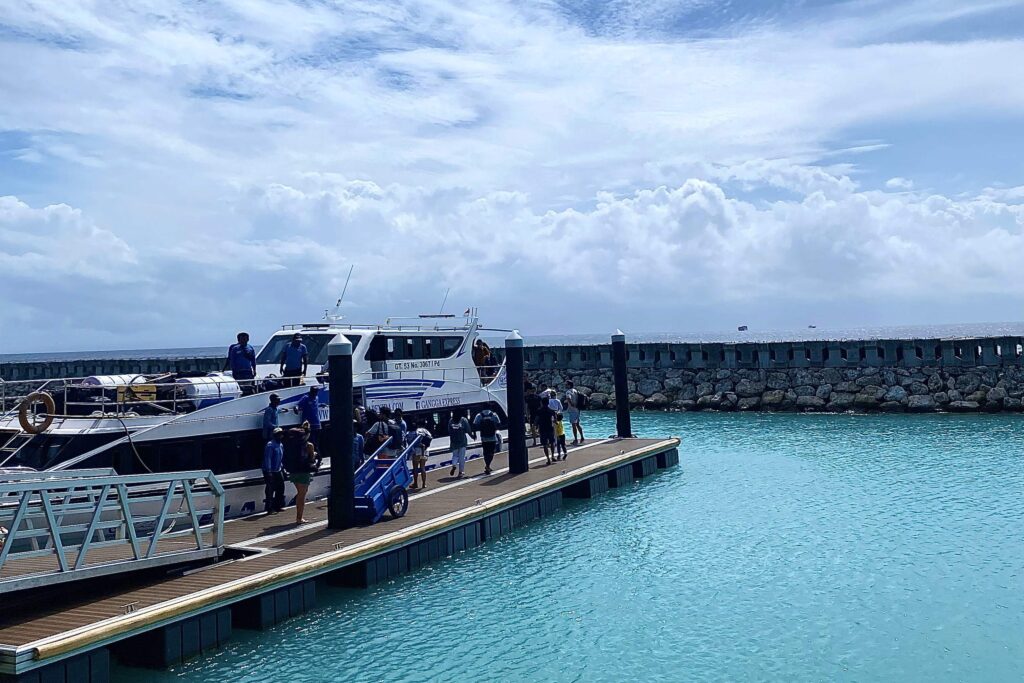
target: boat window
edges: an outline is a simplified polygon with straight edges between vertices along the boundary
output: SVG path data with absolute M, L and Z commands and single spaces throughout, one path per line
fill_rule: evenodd
M 321 364 L 326 363 L 329 343 L 336 335 L 332 333 L 312 333 L 303 335 L 303 343 L 307 348 L 309 364 Z M 292 334 L 277 334 L 261 349 L 257 357 L 257 364 L 276 364 L 280 362 L 281 354 L 291 341 Z M 353 340 L 354 345 L 358 340 Z
M 442 341 L 442 355 L 446 357 L 454 354 L 460 346 L 462 341 L 462 337 L 444 337 Z

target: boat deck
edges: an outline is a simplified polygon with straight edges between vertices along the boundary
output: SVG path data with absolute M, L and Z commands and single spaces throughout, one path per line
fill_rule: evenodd
M 567 460 L 546 465 L 539 448 L 530 449 L 530 471 L 516 476 L 507 472 L 507 453 L 496 454 L 493 475 L 483 476 L 483 463 L 478 458 L 467 463 L 467 477 L 459 481 L 444 470 L 430 472 L 428 489 L 412 492 L 408 513 L 398 520 L 387 517 L 379 524 L 338 531 L 326 529 L 327 503 L 324 499 L 306 504 L 307 525 L 295 526 L 293 507 L 275 515 L 257 515 L 227 522 L 224 537 L 230 559 L 179 576 L 153 575 L 80 591 L 66 591 L 57 598 L 35 601 L 19 599 L 18 609 L 5 609 L 0 617 L 0 673 L 18 674 L 47 662 L 109 644 L 168 623 L 318 576 L 505 511 L 515 506 L 642 461 L 653 464 L 655 457 L 677 449 L 678 439 L 611 439 L 590 441 L 570 450 Z

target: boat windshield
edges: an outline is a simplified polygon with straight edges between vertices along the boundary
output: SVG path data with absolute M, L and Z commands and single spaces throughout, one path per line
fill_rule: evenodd
M 333 333 L 309 333 L 303 335 L 303 343 L 307 348 L 310 365 L 326 363 L 329 342 L 337 335 Z M 292 334 L 277 334 L 263 347 L 257 357 L 257 364 L 275 364 L 279 362 L 282 353 L 291 340 Z

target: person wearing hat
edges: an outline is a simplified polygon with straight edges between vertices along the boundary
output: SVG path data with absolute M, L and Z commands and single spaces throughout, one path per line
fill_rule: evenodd
M 281 377 L 287 378 L 284 383 L 285 386 L 298 386 L 300 382 L 299 378 L 305 376 L 308 363 L 308 349 L 302 342 L 302 335 L 296 331 L 291 341 L 282 352 L 279 360 Z
M 282 441 L 284 431 L 279 427 L 275 427 L 272 432 L 271 439 L 266 443 L 262 465 L 262 469 L 265 485 L 265 510 L 267 514 L 276 514 L 284 508 L 284 471 L 283 467 L 284 453 Z
M 279 395 L 275 393 L 271 393 L 269 397 L 269 405 L 263 410 L 262 435 L 265 442 L 270 440 L 274 429 L 279 428 L 279 408 L 281 401 Z

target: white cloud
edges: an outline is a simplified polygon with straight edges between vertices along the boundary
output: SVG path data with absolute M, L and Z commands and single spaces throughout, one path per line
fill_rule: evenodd
M 914 184 L 911 180 L 901 177 L 893 177 L 886 181 L 885 186 L 887 189 L 894 190 L 911 190 L 914 188 Z
M 901 33 L 947 25 L 965 11 L 954 2 L 842 3 L 801 22 L 768 16 L 679 37 L 676 19 L 726 7 L 710 2 L 615 2 L 590 21 L 556 3 L 452 2 L 341 3 L 235 0 L 207 3 L 32 3 L 16 0 L 1 6 L 0 132 L 17 136 L 0 157 L 0 191 L 22 197 L 0 199 L 0 294 L 15 295 L 29 280 L 96 310 L 76 345 L 105 342 L 128 320 L 146 327 L 135 343 L 176 334 L 175 343 L 201 343 L 240 324 L 269 325 L 333 301 L 350 263 L 355 263 L 359 314 L 375 318 L 431 301 L 446 287 L 478 304 L 483 295 L 521 318 L 507 322 L 547 331 L 610 326 L 613 317 L 675 310 L 672 327 L 689 326 L 684 316 L 756 302 L 833 301 L 852 317 L 863 302 L 887 296 L 941 314 L 957 295 L 990 295 L 992 318 L 1013 293 L 1006 280 L 1020 265 L 1021 212 L 1016 178 L 968 179 L 944 196 L 927 196 L 894 168 L 865 181 L 872 150 L 899 153 L 899 141 L 886 139 L 886 126 L 992 117 L 1024 119 L 1024 84 L 1006 66 L 1024 62 L 1024 40 L 899 41 Z M 572 294 L 574 310 L 540 304 L 551 289 Z M 22 322 L 45 318 L 43 304 L 19 308 Z M 204 322 L 201 340 L 176 318 Z M 989 3 L 970 12 L 990 12 L 1006 3 Z M 961 171 L 951 157 L 948 176 Z

